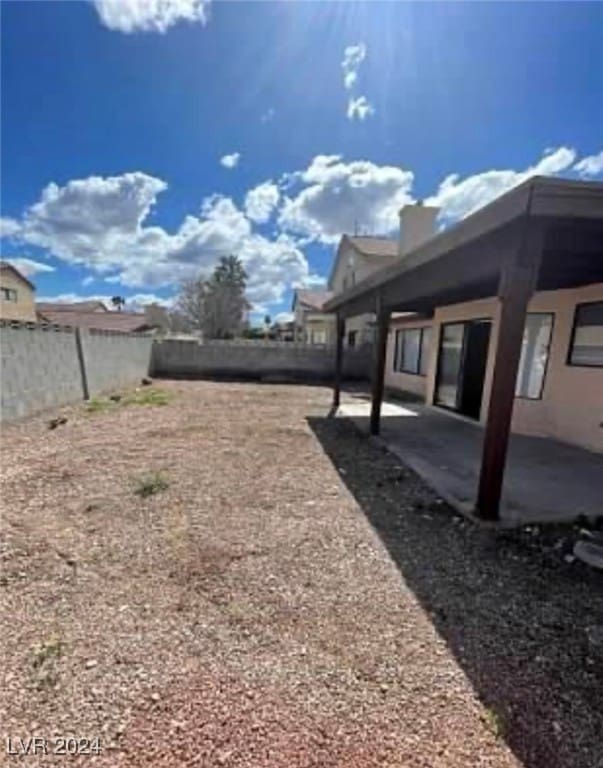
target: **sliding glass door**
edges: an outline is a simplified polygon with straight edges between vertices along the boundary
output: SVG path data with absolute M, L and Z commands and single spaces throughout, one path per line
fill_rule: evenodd
M 489 319 L 478 319 L 459 323 L 444 324 L 442 328 L 435 399 L 436 404 L 459 412 L 474 419 L 479 419 L 480 415 L 488 351 L 491 324 Z
M 442 325 L 439 355 L 437 383 L 435 397 L 435 404 L 454 409 L 458 408 L 460 377 L 462 364 L 465 323 Z

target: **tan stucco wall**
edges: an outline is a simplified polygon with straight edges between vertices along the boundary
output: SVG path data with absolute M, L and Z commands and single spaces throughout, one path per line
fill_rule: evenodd
M 344 282 L 347 277 L 347 288 L 350 288 L 353 284 L 357 284 L 373 273 L 390 263 L 388 259 L 376 257 L 365 257 L 349 245 L 344 245 L 341 252 L 330 286 L 335 294 L 341 293 L 344 289 Z M 372 343 L 373 339 L 373 324 L 375 317 L 371 312 L 346 319 L 346 344 L 347 342 L 347 332 L 352 331 L 358 331 L 357 344 Z M 352 272 L 354 279 L 352 283 Z
M 414 320 L 410 319 L 392 321 L 388 334 L 386 359 L 385 388 L 409 392 L 425 398 L 427 391 L 428 376 L 416 375 L 398 372 L 394 371 L 395 343 L 396 331 L 405 328 L 413 328 L 432 327 L 432 320 Z M 431 349 L 429 355 L 429 372 L 435 358 L 433 354 L 434 341 L 432 336 Z
M 345 335 L 344 344 L 347 345 L 348 333 L 355 330 L 357 333 L 356 346 L 360 345 L 364 343 L 372 343 L 374 338 L 374 328 L 373 324 L 375 318 L 374 314 L 367 313 L 346 319 L 345 324 Z
M 22 321 L 35 322 L 36 318 L 34 292 L 28 285 L 14 275 L 12 271 L 3 269 L 0 273 L 0 286 L 17 290 L 17 302 L 5 301 L 0 295 L 0 318 L 8 320 L 18 320 Z
M 303 320 L 303 341 L 308 344 L 312 343 L 312 333 L 320 333 L 324 332 L 325 336 L 325 344 L 332 345 L 335 341 L 335 315 L 316 313 L 317 314 L 305 313 Z
M 572 366 L 566 364 L 573 325 L 576 303 L 603 300 L 603 283 L 583 288 L 537 294 L 529 305 L 530 312 L 554 312 L 554 320 L 551 344 L 542 400 L 515 399 L 513 425 L 516 430 L 530 434 L 551 436 L 603 452 L 603 368 Z
M 603 283 L 580 288 L 536 293 L 529 304 L 528 312 L 549 312 L 554 315 L 550 351 L 541 400 L 515 398 L 512 424 L 513 432 L 551 437 L 603 452 L 603 369 L 574 366 L 566 364 L 576 305 L 585 302 L 603 300 Z M 434 316 L 435 336 L 438 340 L 432 349 L 432 357 L 427 384 L 427 402 L 433 401 L 440 323 L 489 317 L 492 321 L 492 331 L 485 378 L 480 420 L 484 423 L 487 413 L 491 387 L 499 317 L 499 302 L 495 299 L 438 308 Z
M 603 450 L 603 369 L 566 365 L 576 305 L 580 303 L 603 300 L 603 283 L 580 288 L 536 293 L 528 306 L 528 312 L 547 312 L 553 314 L 553 326 L 549 356 L 541 400 L 515 398 L 512 427 L 516 433 L 550 437 L 598 451 Z M 420 323 L 410 321 L 394 321 L 390 328 L 386 366 L 386 386 L 425 395 L 426 403 L 433 404 L 441 323 L 484 318 L 490 318 L 492 322 L 491 342 L 489 348 L 480 418 L 482 422 L 486 420 L 492 381 L 499 317 L 499 301 L 494 298 L 437 308 L 434 314 L 432 342 L 428 372 L 425 378 L 393 373 L 395 327 L 419 327 Z

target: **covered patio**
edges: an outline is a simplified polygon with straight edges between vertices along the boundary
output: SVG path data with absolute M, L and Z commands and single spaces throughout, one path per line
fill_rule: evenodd
M 392 312 L 416 312 L 428 317 L 438 307 L 496 296 L 498 318 L 491 389 L 484 427 L 461 423 L 449 415 L 422 412 L 422 417 L 398 419 L 398 435 L 392 442 L 414 442 L 417 461 L 438 442 L 435 434 L 430 448 L 429 428 L 451 440 L 457 469 L 449 478 L 466 510 L 484 520 L 499 521 L 502 509 L 516 519 L 522 507 L 518 494 L 528 500 L 532 492 L 524 479 L 535 471 L 541 480 L 539 493 L 554 497 L 558 477 L 567 476 L 571 465 L 573 477 L 580 477 L 573 459 L 580 455 L 589 469 L 582 481 L 601 497 L 599 457 L 584 451 L 537 438 L 513 438 L 506 486 L 503 490 L 518 368 L 528 305 L 535 292 L 583 286 L 603 281 L 603 184 L 534 177 L 415 249 L 389 267 L 373 274 L 327 303 L 325 309 L 337 315 L 335 380 L 333 404 L 335 411 L 340 405 L 345 318 L 369 312 L 376 313 L 377 323 L 370 412 L 366 417 L 371 435 L 380 435 L 387 339 Z M 524 504 L 526 519 L 540 519 L 539 505 Z M 423 424 L 420 441 L 413 437 L 414 423 Z M 432 461 L 430 483 L 435 484 L 439 476 Z M 562 519 L 559 505 L 546 519 Z M 463 490 L 455 484 L 464 476 Z M 577 517 L 570 508 L 565 514 Z
M 546 438 L 512 435 L 510 439 L 505 480 L 500 506 L 500 524 L 511 526 L 528 523 L 563 522 L 595 518 L 603 514 L 603 455 Z M 452 506 L 463 514 L 472 515 L 475 509 L 483 442 L 484 430 L 479 423 L 445 414 L 435 408 L 416 403 L 389 400 L 382 403 L 380 437 L 386 447 L 425 480 Z M 350 419 L 363 432 L 369 432 L 371 406 L 369 394 L 343 392 L 337 416 Z

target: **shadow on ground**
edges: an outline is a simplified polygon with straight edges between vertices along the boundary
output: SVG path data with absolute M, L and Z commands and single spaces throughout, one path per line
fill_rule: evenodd
M 593 627 L 603 625 L 603 576 L 576 562 L 568 563 L 563 558 L 570 541 L 567 529 L 495 532 L 481 529 L 455 515 L 416 475 L 357 431 L 347 419 L 309 418 L 308 423 L 325 451 L 381 539 L 406 582 L 425 609 L 487 709 L 491 725 L 527 768 L 603 768 L 603 647 L 593 642 Z

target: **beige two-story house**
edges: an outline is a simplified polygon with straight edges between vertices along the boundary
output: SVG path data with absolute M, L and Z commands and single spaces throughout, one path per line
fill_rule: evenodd
M 297 289 L 294 293 L 292 307 L 294 315 L 294 337 L 296 341 L 312 345 L 332 345 L 335 340 L 335 320 L 334 315 L 323 312 L 323 305 L 334 296 L 331 291 L 316 291 Z
M 0 319 L 30 322 L 36 322 L 35 295 L 35 285 L 11 264 L 5 261 L 0 261 Z
M 404 206 L 400 212 L 400 229 L 398 239 L 368 236 L 352 236 L 344 234 L 339 243 L 328 284 L 329 288 L 335 296 L 348 290 L 371 275 L 395 264 L 407 253 L 431 237 L 434 233 L 438 209 L 420 204 Z M 373 342 L 375 313 L 364 313 L 345 320 L 345 345 L 351 347 Z

